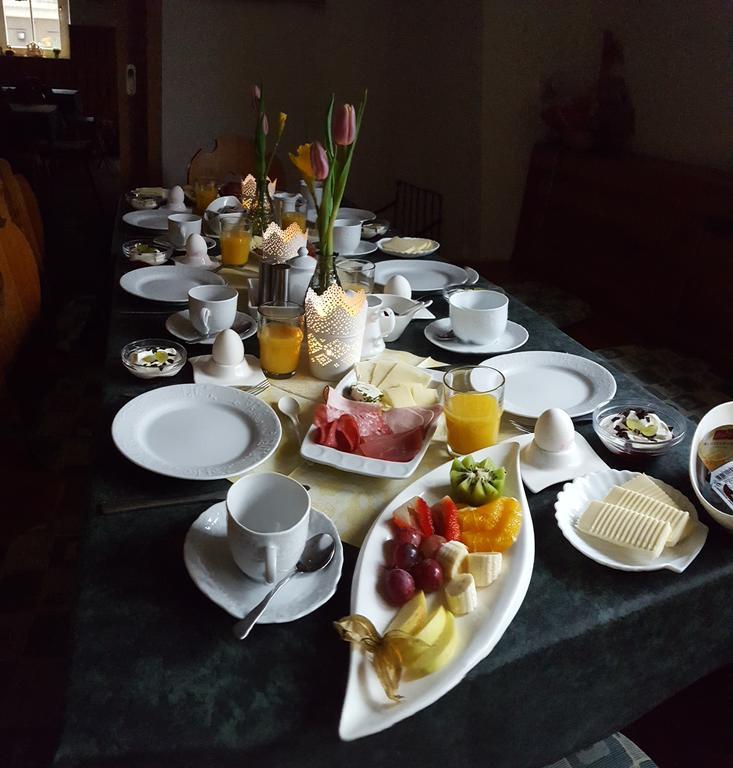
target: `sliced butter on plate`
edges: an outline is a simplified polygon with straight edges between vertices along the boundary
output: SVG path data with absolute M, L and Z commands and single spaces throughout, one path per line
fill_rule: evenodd
M 432 252 L 437 248 L 438 243 L 432 240 L 423 238 L 408 238 L 394 237 L 383 242 L 382 246 L 385 251 L 390 251 L 395 253 L 412 254 L 410 255 Z
M 642 494 L 664 504 L 671 506 L 679 510 L 679 507 L 675 502 L 670 495 L 665 492 L 651 477 L 645 474 L 640 474 L 620 486 L 620 488 Z
M 671 526 L 669 522 L 652 518 L 637 512 L 604 502 L 592 501 L 577 523 L 578 530 L 607 542 L 653 557 L 660 555 L 671 532 Z
M 675 546 L 684 535 L 690 519 L 689 513 L 672 505 L 661 502 L 650 496 L 629 489 L 627 484 L 623 486 L 614 486 L 604 498 L 603 503 L 620 507 L 646 516 L 654 519 L 668 522 L 671 528 L 669 536 L 666 542 L 666 546 Z

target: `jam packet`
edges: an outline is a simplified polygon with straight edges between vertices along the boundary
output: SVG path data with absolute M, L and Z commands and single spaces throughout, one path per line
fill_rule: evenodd
M 698 448 L 698 457 L 710 473 L 723 465 L 733 461 L 733 425 L 721 425 L 708 433 L 700 442 Z
M 712 472 L 710 478 L 710 484 L 712 489 L 723 501 L 733 514 L 733 461 L 719 467 Z

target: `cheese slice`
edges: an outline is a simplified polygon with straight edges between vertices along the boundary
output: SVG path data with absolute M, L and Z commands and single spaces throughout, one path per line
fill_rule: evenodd
M 670 495 L 665 492 L 652 478 L 645 474 L 639 474 L 619 487 L 640 493 L 653 499 L 676 508 L 680 509 L 679 505 L 676 504 Z
M 660 555 L 671 532 L 670 522 L 655 519 L 634 511 L 603 502 L 593 501 L 577 522 L 577 527 L 580 531 L 608 542 L 636 552 L 656 557 Z
M 394 407 L 406 407 L 418 405 L 413 397 L 412 391 L 408 385 L 403 384 L 384 389 L 384 398 Z
M 658 501 L 651 497 L 621 486 L 614 486 L 603 500 L 603 503 L 616 505 L 645 515 L 654 519 L 668 522 L 672 528 L 665 546 L 673 546 L 677 544 L 684 534 L 690 518 L 689 513 L 676 507 Z
M 394 386 L 416 384 L 421 384 L 426 387 L 432 380 L 430 374 L 413 366 L 397 362 L 377 386 L 383 389 Z
M 384 380 L 395 366 L 397 364 L 393 361 L 378 361 L 374 364 L 374 368 L 369 383 L 383 389 L 382 383 Z
M 375 366 L 374 362 L 363 361 L 356 363 L 355 368 L 357 378 L 357 382 L 366 383 L 372 383 L 372 379 Z
M 412 384 L 409 385 L 415 405 L 422 407 L 428 408 L 438 403 L 439 398 L 437 389 L 427 387 L 421 384 Z

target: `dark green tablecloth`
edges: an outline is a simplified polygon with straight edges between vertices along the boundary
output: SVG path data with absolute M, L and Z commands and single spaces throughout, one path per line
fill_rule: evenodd
M 536 562 L 529 591 L 519 613 L 491 655 L 470 672 L 461 684 L 432 706 L 383 733 L 351 743 L 339 742 L 337 728 L 346 678 L 348 649 L 331 628 L 331 621 L 348 613 L 350 583 L 357 550 L 346 545 L 343 576 L 336 595 L 315 613 L 289 625 L 260 625 L 244 643 L 230 638 L 231 617 L 208 601 L 194 586 L 183 567 L 182 546 L 188 526 L 211 503 L 195 499 L 225 494 L 228 484 L 175 481 L 147 474 L 116 453 L 107 435 L 112 416 L 125 400 L 151 387 L 130 377 L 117 361 L 121 346 L 131 339 L 162 333 L 166 313 L 125 296 L 114 286 L 106 373 L 105 420 L 100 427 L 100 451 L 93 492 L 94 506 L 84 540 L 72 671 L 65 728 L 56 759 L 57 765 L 104 766 L 279 766 L 478 765 L 519 768 L 543 765 L 621 728 L 685 685 L 733 659 L 733 540 L 702 514 L 712 529 L 702 553 L 682 575 L 666 571 L 636 574 L 613 571 L 588 560 L 569 545 L 555 524 L 553 503 L 559 486 L 528 496 L 536 533 Z M 524 349 L 560 350 L 598 359 L 528 308 L 512 300 L 509 317 L 529 328 L 530 338 Z M 692 497 L 686 471 L 689 437 L 669 455 L 642 467 Z M 423 337 L 424 322 L 415 321 L 395 346 L 456 363 L 460 359 L 433 348 Z M 611 466 L 626 467 L 605 451 L 586 422 L 578 428 Z M 97 509 L 113 509 L 126 502 L 151 504 L 147 510 L 99 516 Z M 652 399 L 615 371 L 620 395 Z M 115 275 L 122 269 L 118 241 L 133 234 L 118 227 L 114 245 Z M 178 504 L 155 507 L 173 496 L 185 500 Z M 443 301 L 436 301 L 436 315 L 447 314 Z M 184 373 L 166 383 L 191 380 Z

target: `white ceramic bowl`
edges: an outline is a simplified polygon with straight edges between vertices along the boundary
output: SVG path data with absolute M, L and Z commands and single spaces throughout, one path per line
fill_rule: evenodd
M 722 511 L 708 501 L 704 496 L 699 485 L 697 474 L 697 452 L 699 443 L 710 431 L 719 426 L 733 423 L 733 400 L 719 405 L 710 410 L 701 420 L 693 436 L 690 452 L 689 467 L 689 474 L 692 487 L 700 503 L 715 521 L 728 530 L 733 532 L 733 515 Z
M 414 314 L 409 317 L 400 317 L 398 313 L 404 313 L 420 302 L 404 297 L 390 294 L 379 294 L 384 306 L 390 308 L 395 314 L 395 325 L 393 331 L 385 337 L 385 342 L 389 343 L 397 340 L 404 332 L 415 315 Z

